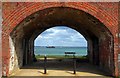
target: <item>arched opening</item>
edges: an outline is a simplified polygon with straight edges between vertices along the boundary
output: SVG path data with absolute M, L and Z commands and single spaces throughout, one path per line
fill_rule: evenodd
M 53 7 L 55 8 L 50 8 L 39 11 L 31 15 L 22 21 L 11 33 L 10 37 L 11 41 L 10 42 L 12 49 L 11 48 L 11 53 L 13 53 L 14 57 L 14 65 L 10 67 L 11 69 L 10 68 L 11 73 L 14 69 L 20 68 L 24 65 L 29 64 L 34 61 L 34 41 L 37 36 L 44 31 L 49 28 L 56 26 L 67 26 L 74 29 L 80 33 L 85 37 L 88 42 L 88 58 L 91 64 L 98 65 L 102 70 L 107 72 L 111 75 L 112 75 L 114 71 L 113 50 L 113 37 L 109 30 L 106 27 L 106 26 L 97 19 L 89 14 L 80 10 L 74 9 L 73 8 L 61 7 L 57 8 Z
M 34 41 L 34 53 L 37 58 L 42 57 L 45 55 L 47 55 L 52 58 L 57 57 L 55 58 L 59 57 L 57 58 L 63 57 L 65 56 L 65 52 L 68 51 L 72 51 L 76 53 L 75 55 L 78 57 L 82 56 L 86 57 L 87 55 L 87 42 L 85 38 L 78 32 L 75 30 L 65 26 L 57 26 L 50 28 L 41 33 Z

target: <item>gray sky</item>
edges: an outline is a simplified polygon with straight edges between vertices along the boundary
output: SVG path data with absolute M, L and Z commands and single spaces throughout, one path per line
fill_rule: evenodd
M 48 29 L 42 33 L 36 38 L 35 42 L 35 46 L 87 46 L 87 41 L 85 39 L 80 33 L 73 29 L 67 27 L 61 26 L 63 27 L 55 27 Z

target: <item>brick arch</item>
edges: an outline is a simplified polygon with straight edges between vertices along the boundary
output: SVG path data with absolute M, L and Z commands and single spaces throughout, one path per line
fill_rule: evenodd
M 112 29 L 113 27 L 111 26 L 117 26 L 117 19 L 118 18 L 114 17 L 106 11 L 101 9 L 101 8 L 97 6 L 100 4 L 94 5 L 91 3 L 76 3 L 72 2 L 74 3 L 25 3 L 26 6 L 21 6 L 20 4 L 22 3 L 20 3 L 17 5 L 18 7 L 11 11 L 8 15 L 4 16 L 3 25 L 3 30 L 2 28 L 3 33 L 2 38 L 8 40 L 5 42 L 3 42 L 3 48 L 6 48 L 7 46 L 8 49 L 4 50 L 9 54 L 7 56 L 6 54 L 4 59 L 7 60 L 3 62 L 7 65 L 10 65 L 9 64 L 9 55 L 10 55 L 9 53 L 9 36 L 12 30 L 17 27 L 19 23 L 20 23 L 27 17 L 36 12 L 47 8 L 56 7 L 68 7 L 73 8 L 84 11 L 84 12 L 88 13 L 98 19 L 107 27 L 105 28 L 108 28 L 113 35 L 115 39 L 116 38 L 116 34 L 117 30 L 116 27 L 113 31 Z M 115 71 L 118 71 L 117 68 L 116 57 L 117 59 L 117 49 L 114 47 L 116 50 L 114 53 L 115 55 L 113 56 L 116 56 L 115 61 L 115 67 L 116 67 Z M 113 41 L 117 43 L 117 39 L 116 39 Z M 8 71 L 10 70 L 5 71 L 7 72 L 7 76 L 8 75 Z M 6 65 L 6 69 L 8 69 L 8 68 Z M 117 72 L 115 73 L 117 76 Z M 99 15 L 97 14 L 100 13 Z
M 4 33 L 9 34 L 14 28 L 15 27 L 23 20 L 28 16 L 40 10 L 47 9 L 45 8 L 58 7 L 68 7 L 73 8 L 84 11 L 87 13 L 88 13 L 100 20 L 110 31 L 113 31 L 109 28 L 112 26 L 116 26 L 117 22 L 117 19 L 112 16 L 107 12 L 103 10 L 97 8 L 100 8 L 93 5 L 90 3 L 76 3 L 78 4 L 74 3 L 45 3 L 47 4 L 41 3 L 30 3 L 32 4 L 27 4 L 26 7 L 19 6 L 18 8 L 14 10 L 7 16 L 5 18 L 3 22 L 3 32 L 6 32 Z M 102 14 L 98 16 L 97 14 L 100 13 Z

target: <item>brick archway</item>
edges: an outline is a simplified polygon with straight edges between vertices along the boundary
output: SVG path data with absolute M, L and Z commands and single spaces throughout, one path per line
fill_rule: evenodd
M 117 20 L 118 20 L 116 16 L 118 15 L 114 13 L 113 13 L 112 14 L 110 10 L 106 10 L 103 8 L 110 8 L 110 9 L 114 8 L 114 11 L 115 12 L 118 10 L 115 10 L 117 7 L 116 3 L 82 3 L 80 2 L 76 3 L 72 2 L 74 3 L 69 2 L 71 3 L 3 3 L 3 20 L 2 35 L 2 39 L 6 41 L 2 41 L 3 46 L 2 44 L 3 60 L 3 75 L 9 75 L 9 71 L 10 59 L 11 58 L 10 53 L 11 50 L 10 45 L 11 43 L 9 42 L 13 39 L 10 39 L 10 35 L 13 30 L 18 29 L 14 32 L 17 33 L 19 33 L 19 29 L 16 27 L 22 24 L 23 25 L 24 25 L 24 21 L 28 21 L 28 23 L 32 21 L 29 20 L 35 19 L 31 17 L 31 14 L 34 14 L 36 12 L 41 11 L 48 8 L 57 7 L 67 7 L 75 9 L 84 11 L 84 12 L 88 13 L 99 20 L 100 22 L 104 24 L 111 34 L 113 35 L 114 39 L 114 55 L 110 55 L 115 57 L 112 59 L 114 60 L 113 64 L 115 68 L 113 70 L 112 74 L 116 76 L 118 75 L 118 66 L 117 62 L 118 48 L 116 47 L 118 44 L 118 37 L 117 39 L 116 35 L 118 31 L 117 24 L 118 26 Z M 48 15 L 49 14 L 45 11 L 44 15 Z M 109 7 L 109 5 L 113 5 L 113 7 Z M 92 22 L 94 22 L 94 19 L 92 19 Z M 52 11 L 48 13 L 51 14 Z M 113 27 L 114 25 L 114 29 L 113 31 Z M 114 14 L 114 18 L 113 16 Z M 27 16 L 27 20 L 26 18 Z M 27 31 L 26 29 L 25 31 Z M 87 35 L 86 33 L 85 35 Z M 20 36 L 19 34 L 18 36 Z M 105 44 L 107 44 L 106 42 Z M 10 8 L 7 8 L 8 7 Z M 5 8 L 7 9 L 4 9 Z M 87 37 L 88 39 L 88 36 Z

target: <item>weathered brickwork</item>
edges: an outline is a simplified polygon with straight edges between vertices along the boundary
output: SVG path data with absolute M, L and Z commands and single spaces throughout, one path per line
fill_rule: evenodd
M 118 57 L 118 61 L 119 65 L 118 63 L 119 69 L 119 75 L 120 73 L 120 1 L 119 3 L 119 7 L 118 12 L 119 10 L 118 15 L 118 25 L 119 35 L 118 33 L 119 41 L 119 52 L 117 53 L 119 53 Z
M 15 29 L 17 30 L 14 32 L 19 33 L 20 31 L 21 30 L 16 29 L 17 28 L 17 26 L 22 26 L 21 24 L 23 23 L 25 18 L 31 16 L 31 14 L 33 14 L 38 11 L 43 11 L 41 10 L 48 9 L 54 7 L 68 7 L 73 9 L 77 9 L 78 10 L 83 11 L 91 15 L 97 19 L 102 23 L 104 24 L 107 29 L 106 30 L 105 32 L 109 32 L 111 34 L 105 36 L 105 38 L 103 34 L 100 38 L 99 37 L 100 47 L 98 48 L 102 49 L 99 51 L 101 52 L 99 56 L 100 56 L 100 63 L 102 68 L 111 68 L 108 66 L 113 66 L 111 71 L 113 76 L 118 76 L 119 72 L 118 67 L 118 52 L 120 52 L 120 50 L 118 47 L 119 43 L 118 36 L 119 31 L 118 30 L 118 11 L 119 3 L 115 2 L 117 3 L 109 2 L 110 3 L 104 2 L 105 3 L 99 2 L 94 2 L 96 3 L 88 2 L 78 2 L 56 3 L 45 3 L 37 2 L 39 3 L 29 2 L 18 2 L 10 3 L 12 2 L 2 3 L 2 14 L 3 18 L 2 35 L 2 44 L 3 66 L 3 76 L 9 76 L 10 72 L 9 67 L 11 55 L 10 54 L 10 40 L 11 32 Z M 21 46 L 24 44 L 20 44 L 17 48 L 18 51 L 22 51 L 24 50 Z M 17 37 L 15 36 L 19 36 L 20 36 L 20 34 L 17 34 L 14 36 L 11 36 L 16 39 L 20 37 Z M 40 17 L 43 17 L 48 15 L 48 13 L 44 13 L 43 16 L 41 15 Z M 32 29 L 27 30 L 23 30 L 27 32 L 31 30 L 32 30 L 33 27 L 30 28 Z M 19 43 L 19 41 L 23 41 L 25 40 L 19 39 L 20 40 L 15 43 Z M 110 64 L 107 64 L 108 61 L 111 61 L 114 60 L 113 62 L 110 62 Z M 28 53 L 29 57 L 32 53 Z M 94 31 L 93 33 L 97 34 L 99 34 Z M 22 33 L 23 32 L 22 30 L 21 33 L 23 34 L 25 34 L 26 33 Z M 92 28 L 90 31 L 92 32 Z M 23 36 L 21 36 L 21 38 L 23 38 Z M 102 28 L 103 27 L 99 28 L 102 29 Z M 109 31 L 107 31 L 108 28 Z M 92 51 L 91 54 L 93 54 Z M 21 55 L 20 59 L 22 57 Z M 110 57 L 114 56 L 113 57 L 113 58 Z M 113 48 L 110 47 L 112 46 Z M 52 25 L 54 25 L 53 23 Z M 86 37 L 88 37 L 87 35 Z M 90 57 L 92 57 L 91 55 Z M 97 58 L 96 56 L 95 58 Z M 32 42 L 31 43 L 32 45 Z

